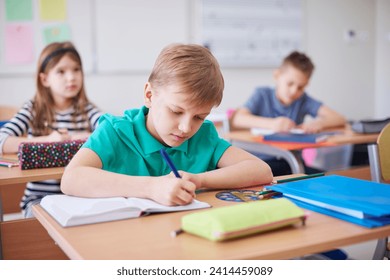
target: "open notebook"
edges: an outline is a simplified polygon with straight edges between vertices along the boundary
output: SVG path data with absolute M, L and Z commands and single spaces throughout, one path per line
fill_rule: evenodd
M 85 198 L 63 195 L 50 195 L 44 197 L 41 202 L 41 206 L 60 224 L 64 227 L 103 222 L 139 217 L 150 213 L 182 211 L 196 209 L 206 208 L 211 207 L 208 203 L 195 200 L 190 204 L 181 206 L 165 206 L 148 199 L 116 197 L 108 198 Z

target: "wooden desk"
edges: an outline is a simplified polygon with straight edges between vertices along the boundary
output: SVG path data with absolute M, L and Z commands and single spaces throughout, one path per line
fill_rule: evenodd
M 20 167 L 11 167 L 11 168 L 0 166 L 0 221 L 2 221 L 3 208 L 2 203 L 3 199 L 1 194 L 12 193 L 12 187 L 18 184 L 36 181 L 51 179 L 60 179 L 62 176 L 65 167 L 49 168 L 35 169 L 25 170 L 21 170 Z M 16 155 L 3 155 L 2 158 L 16 158 Z M 20 201 L 20 197 L 16 203 L 19 204 Z M 20 193 L 20 189 L 18 186 L 18 193 Z
M 263 141 L 261 136 L 255 136 L 248 130 L 244 130 L 234 131 L 226 134 L 225 137 L 227 139 L 234 145 L 251 152 L 260 153 L 285 159 L 290 166 L 293 174 L 304 173 L 303 164 L 299 153 L 302 149 L 309 148 L 316 148 L 336 146 L 350 144 L 370 144 L 375 143 L 379 134 L 359 134 L 355 133 L 349 128 L 339 130 L 340 134 L 333 135 L 328 138 L 327 141 L 319 143 L 295 143 L 277 142 Z
M 49 168 L 22 170 L 18 167 L 7 168 L 5 167 L 0 167 L 0 185 L 7 185 L 21 183 L 25 183 L 33 181 L 37 181 L 51 179 L 61 179 L 64 169 L 63 167 Z
M 7 168 L 9 167 L 0 166 L 0 223 L 3 228 L 8 224 L 3 224 L 3 194 L 9 194 L 6 198 L 9 203 L 9 199 L 13 199 L 15 203 L 19 204 L 21 198 L 13 193 L 21 194 L 21 188 L 20 184 L 29 182 L 52 179 L 61 179 L 62 175 L 64 172 L 64 167 L 46 168 L 42 168 L 25 170 L 21 170 L 20 167 L 15 167 Z M 1 157 L 6 158 L 15 159 L 18 157 L 14 154 L 12 155 L 4 155 Z M 3 246 L 2 242 L 0 242 L 0 259 L 3 258 Z M 36 237 L 37 235 L 37 231 L 31 236 Z M 0 235 L 0 241 L 1 241 L 1 233 Z M 49 252 L 48 251 L 48 255 L 51 256 Z M 36 221 L 32 222 L 36 224 Z M 23 224 L 21 222 L 17 224 Z
M 34 205 L 33 210 L 36 217 L 68 257 L 72 259 L 135 259 L 139 260 L 156 259 L 213 259 L 217 260 L 228 259 L 287 259 L 312 253 L 325 251 L 344 246 L 390 236 L 390 226 L 368 229 L 340 220 L 314 212 L 310 214 L 306 226 L 289 227 L 226 242 L 214 242 L 186 233 L 181 234 L 175 238 L 171 237 L 170 232 L 180 227 L 180 220 L 182 216 L 188 214 L 193 211 L 171 213 L 155 214 L 145 217 L 88 225 L 64 228 L 59 225 L 49 214 L 38 205 Z M 235 203 L 218 200 L 214 191 L 198 194 L 197 199 L 208 202 L 214 207 L 233 205 Z

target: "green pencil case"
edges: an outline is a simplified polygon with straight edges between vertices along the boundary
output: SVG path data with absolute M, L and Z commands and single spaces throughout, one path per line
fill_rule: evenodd
M 262 201 L 258 201 L 217 208 L 186 215 L 182 217 L 181 223 L 181 227 L 183 231 L 214 241 L 221 241 L 245 236 L 257 233 L 263 232 L 298 223 L 305 223 L 306 216 L 303 210 L 297 206 L 292 202 L 285 198 L 279 198 Z

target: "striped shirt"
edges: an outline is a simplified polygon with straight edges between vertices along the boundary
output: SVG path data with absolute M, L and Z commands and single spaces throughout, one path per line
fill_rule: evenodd
M 85 109 L 88 119 L 86 120 L 80 115 L 73 120 L 73 116 L 75 112 L 73 107 L 63 111 L 55 113 L 53 127 L 57 129 L 67 129 L 69 134 L 86 131 L 91 127 L 92 131 L 97 127 L 99 118 L 102 114 L 100 110 L 92 104 L 90 102 Z M 27 135 L 27 137 L 33 137 L 33 133 L 31 123 L 34 116 L 33 111 L 33 102 L 30 100 L 24 104 L 15 116 L 0 129 L 0 151 L 2 151 L 5 140 L 10 136 L 14 136 L 19 137 Z M 23 211 L 28 207 L 40 201 L 44 196 L 52 194 L 60 194 L 60 180 L 45 180 L 47 181 L 31 182 L 27 183 L 26 189 L 20 205 Z

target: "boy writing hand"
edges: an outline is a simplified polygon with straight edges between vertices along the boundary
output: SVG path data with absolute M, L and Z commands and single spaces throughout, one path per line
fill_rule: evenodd
M 327 128 L 336 127 L 345 125 L 346 121 L 344 117 L 321 102 L 316 100 L 305 93 L 305 89 L 308 84 L 314 68 L 314 66 L 309 57 L 304 54 L 295 51 L 288 55 L 283 61 L 282 65 L 274 71 L 275 88 L 265 87 L 261 87 L 257 88 L 244 107 L 237 110 L 232 121 L 233 126 L 239 128 L 249 128 L 256 127 L 269 129 L 281 132 L 286 132 L 294 128 L 301 128 L 307 133 L 314 133 L 319 132 Z M 305 115 L 309 115 L 315 119 L 308 122 L 304 122 Z
M 65 194 L 88 197 L 107 197 L 116 196 L 148 198 L 165 205 L 182 205 L 190 203 L 195 195 L 195 190 L 203 188 L 237 188 L 270 183 L 273 178 L 271 170 L 265 162 L 220 138 L 213 124 L 205 119 L 214 107 L 221 103 L 224 85 L 224 81 L 217 61 L 207 49 L 198 45 L 175 44 L 164 48 L 158 57 L 148 80 L 144 87 L 144 108 L 125 111 L 123 118 L 106 114 L 101 117 L 98 128 L 73 158 L 65 170 L 61 183 L 61 189 Z M 160 154 L 162 147 L 176 166 L 182 178 L 177 178 L 170 174 L 171 170 Z

